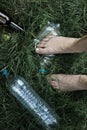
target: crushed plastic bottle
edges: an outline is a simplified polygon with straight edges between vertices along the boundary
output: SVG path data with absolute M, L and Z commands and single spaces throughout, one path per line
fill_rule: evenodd
M 12 76 L 8 76 L 7 72 L 5 71 L 7 70 L 3 71 L 3 75 L 7 76 L 6 77 L 7 83 L 7 87 L 9 91 L 23 106 L 24 107 L 31 113 L 38 123 L 38 124 L 42 125 L 45 130 L 58 130 L 59 128 L 59 118 L 55 113 L 42 98 L 36 93 L 33 89 L 25 80 L 25 79 L 20 76 L 18 76 L 15 78 Z
M 36 39 L 34 39 L 35 48 L 36 48 L 38 43 L 45 37 L 48 35 L 52 35 L 57 36 L 58 35 L 59 37 L 60 33 L 60 30 L 59 32 L 60 28 L 60 24 L 58 24 L 52 23 L 48 21 L 47 25 L 45 25 L 45 28 L 44 26 L 38 35 Z M 54 56 L 54 54 L 49 54 L 51 55 L 47 54 L 49 55 L 39 55 L 40 65 L 39 73 L 40 72 L 42 74 L 46 74 L 48 71 L 48 69 L 51 63 Z

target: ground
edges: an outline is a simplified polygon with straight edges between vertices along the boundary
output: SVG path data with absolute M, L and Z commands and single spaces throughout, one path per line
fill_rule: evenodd
M 47 21 L 51 21 L 56 23 L 60 23 L 61 36 L 80 37 L 87 34 L 87 4 L 86 0 L 43 0 L 32 1 L 30 2 L 27 0 L 0 0 L 0 10 L 6 12 L 12 19 L 16 23 L 25 29 L 25 34 L 19 33 L 4 26 L 0 26 L 0 71 L 5 68 L 9 69 L 8 70 L 9 74 L 19 75 L 23 76 L 39 95 L 51 106 L 60 117 L 60 130 L 87 130 L 87 91 L 64 93 L 59 93 L 55 90 L 53 90 L 49 84 L 46 79 L 46 75 L 44 76 L 40 75 L 38 71 L 39 65 L 39 61 L 36 55 L 33 41 L 37 34 L 46 23 Z M 35 121 L 33 117 L 16 101 L 14 97 L 11 96 L 6 87 L 4 79 L 1 75 L 0 78 L 0 130 L 43 130 Z M 56 55 L 53 62 L 51 66 L 50 73 L 54 73 L 77 74 L 87 74 L 87 53 L 83 53 L 79 54 L 70 54 Z M 5 36 L 10 35 L 10 39 Z

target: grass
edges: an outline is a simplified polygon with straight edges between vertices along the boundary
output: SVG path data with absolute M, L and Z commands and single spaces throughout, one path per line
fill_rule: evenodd
M 0 26 L 0 70 L 7 68 L 10 73 L 14 73 L 14 75 L 20 75 L 24 77 L 35 90 L 56 112 L 61 118 L 60 123 L 60 130 L 87 130 L 87 91 L 64 93 L 59 93 L 51 88 L 46 80 L 46 76 L 41 76 L 38 72 L 39 62 L 36 54 L 34 48 L 33 40 L 36 36 L 36 35 L 45 24 L 47 20 L 55 22 L 60 23 L 61 27 L 61 35 L 65 36 L 76 37 L 81 37 L 87 33 L 86 27 L 87 29 L 87 7 L 86 0 L 46 0 L 42 1 L 38 0 L 37 1 L 19 0 L 0 0 L 0 9 L 5 11 L 17 24 L 22 26 L 26 30 L 25 35 L 16 32 L 11 30 L 6 27 Z M 4 81 L 0 75 L 0 130 L 43 130 L 36 123 L 32 116 L 23 108 L 19 104 L 9 93 L 6 88 Z M 78 74 L 87 74 L 87 53 L 80 53 L 82 54 L 57 55 L 54 62 L 52 66 L 52 71 L 49 73 L 55 73 Z M 10 34 L 10 39 L 6 41 L 3 37 L 4 34 Z

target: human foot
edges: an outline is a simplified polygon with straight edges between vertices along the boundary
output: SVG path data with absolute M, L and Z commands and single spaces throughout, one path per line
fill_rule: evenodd
M 73 43 L 74 43 L 79 39 L 77 38 L 73 38 L 63 37 L 59 36 L 61 37 L 57 36 L 50 35 L 46 37 L 38 44 L 36 49 L 36 53 L 43 54 L 50 54 L 65 53 L 72 53 L 75 51 L 72 49 Z
M 49 81 L 53 88 L 58 90 L 62 92 L 63 91 L 70 91 L 83 90 L 87 90 L 87 76 L 85 75 L 73 75 L 59 74 L 53 74 L 53 76 L 52 74 L 49 80 Z

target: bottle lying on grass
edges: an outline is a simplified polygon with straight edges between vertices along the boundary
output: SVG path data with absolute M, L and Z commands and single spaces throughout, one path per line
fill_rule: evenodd
M 60 30 L 59 32 L 60 26 L 60 24 L 58 24 L 52 23 L 48 21 L 47 25 L 45 25 L 45 28 L 44 26 L 38 35 L 37 35 L 36 39 L 34 39 L 35 48 L 36 48 L 38 43 L 45 37 L 48 35 L 54 35 L 55 36 L 60 35 Z M 48 69 L 51 63 L 54 56 L 55 55 L 52 54 L 48 55 L 39 55 L 40 65 L 40 67 L 39 71 L 41 74 L 45 74 L 48 73 Z
M 3 73 L 4 76 L 5 74 L 6 79 L 7 85 L 6 85 L 9 91 L 23 106 L 31 113 L 38 123 L 38 124 L 42 125 L 45 130 L 58 130 L 59 128 L 59 118 L 47 104 L 33 89 L 25 80 L 25 79 L 19 76 L 18 75 L 15 79 L 13 76 L 9 75 L 8 75 L 6 70 L 5 70 L 1 73 Z

